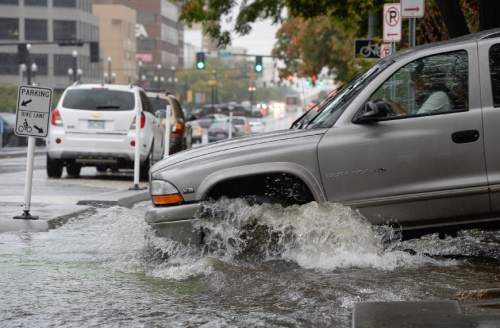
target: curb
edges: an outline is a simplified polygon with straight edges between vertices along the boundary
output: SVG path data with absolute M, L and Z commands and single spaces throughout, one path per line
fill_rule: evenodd
M 96 209 L 92 207 L 86 207 L 67 214 L 50 219 L 47 220 L 48 228 L 50 230 L 56 229 L 62 226 L 68 222 L 71 219 L 84 214 L 92 214 L 96 212 Z
M 5 152 L 0 150 L 0 159 L 11 158 L 26 157 L 27 153 L 27 147 L 26 149 L 22 151 L 8 152 L 10 151 Z M 38 155 L 42 155 L 46 154 L 46 149 L 36 149 L 35 152 L 35 156 Z
M 150 196 L 149 191 L 146 190 L 132 195 L 128 195 L 121 198 L 115 200 L 101 199 L 97 199 L 81 200 L 77 202 L 77 205 L 82 205 L 98 207 L 103 207 L 120 206 L 128 208 L 132 208 L 135 204 L 140 202 L 150 200 Z

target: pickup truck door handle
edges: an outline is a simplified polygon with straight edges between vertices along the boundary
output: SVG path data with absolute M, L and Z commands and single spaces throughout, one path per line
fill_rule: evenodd
M 452 134 L 452 141 L 458 144 L 474 142 L 478 140 L 480 136 L 480 135 L 479 131 L 475 130 L 466 130 L 462 131 L 458 131 Z

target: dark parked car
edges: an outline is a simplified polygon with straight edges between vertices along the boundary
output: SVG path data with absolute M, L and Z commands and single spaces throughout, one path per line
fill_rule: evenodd
M 3 124 L 2 140 L 1 147 L 20 147 L 27 146 L 27 138 L 18 136 L 14 134 L 16 123 L 16 114 L 7 112 L 0 112 L 0 119 Z M 41 146 L 45 145 L 44 139 L 36 139 L 36 145 Z
M 192 147 L 192 134 L 191 127 L 186 124 L 187 121 L 179 101 L 172 95 L 161 92 L 147 92 L 147 95 L 152 105 L 157 117 L 161 119 L 161 124 L 165 127 L 166 108 L 167 104 L 171 106 L 171 115 L 170 124 L 172 128 L 170 138 L 170 154 L 172 154 Z

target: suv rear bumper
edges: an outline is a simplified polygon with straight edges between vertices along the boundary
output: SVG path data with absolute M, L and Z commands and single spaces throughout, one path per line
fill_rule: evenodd
M 63 131 L 54 129 L 49 135 L 47 146 L 47 154 L 53 159 L 59 159 L 79 162 L 84 165 L 88 165 L 113 164 L 122 166 L 134 161 L 135 147 L 131 145 L 131 141 L 136 138 L 130 134 L 92 134 L 66 133 Z M 145 161 L 148 155 L 149 149 L 144 142 L 140 152 L 141 162 Z M 58 138 L 60 143 L 55 142 Z
M 196 203 L 194 204 L 188 204 L 169 207 L 165 207 L 153 208 L 146 213 L 145 220 L 152 228 L 157 236 L 167 238 L 183 244 L 196 246 L 201 244 L 201 232 L 197 226 L 198 219 L 195 218 L 195 214 L 201 209 L 201 203 Z

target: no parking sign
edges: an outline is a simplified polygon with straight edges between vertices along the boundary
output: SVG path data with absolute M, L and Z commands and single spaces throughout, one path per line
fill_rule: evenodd
M 383 42 L 397 42 L 401 41 L 401 7 L 399 3 L 392 3 L 390 4 L 384 4 L 383 17 Z

